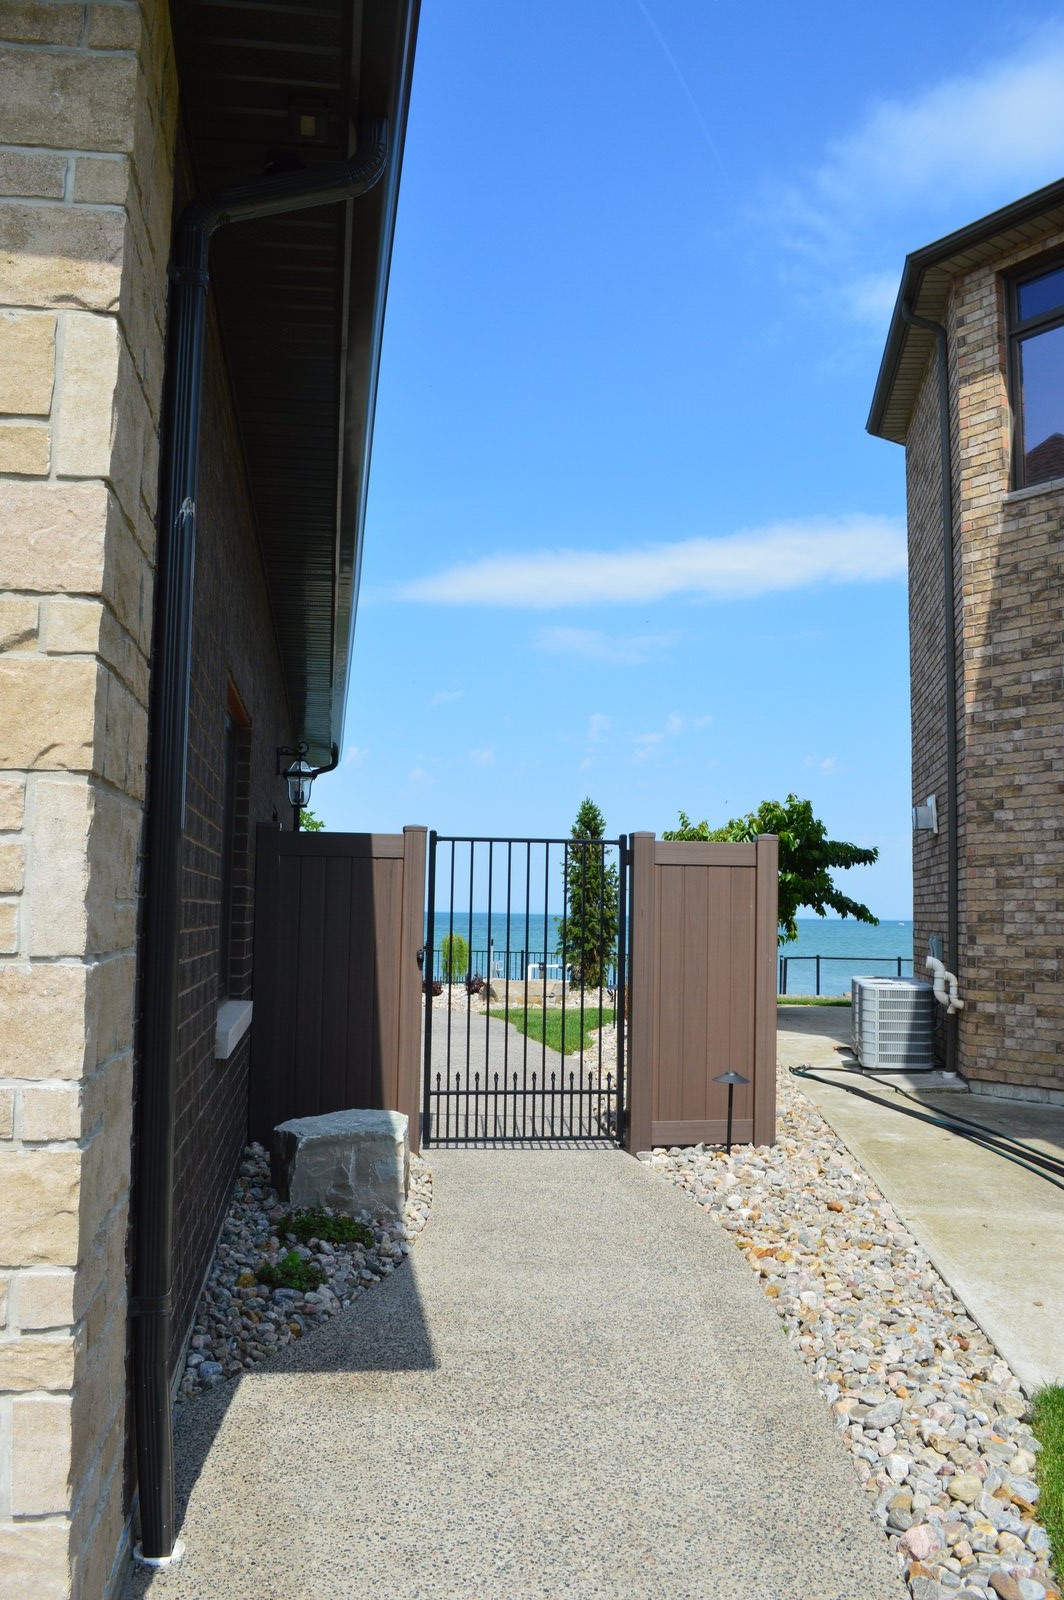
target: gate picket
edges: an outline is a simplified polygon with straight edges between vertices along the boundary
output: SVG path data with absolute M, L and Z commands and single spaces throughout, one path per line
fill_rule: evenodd
M 627 960 L 628 841 L 441 836 L 431 832 L 428 849 L 428 890 L 423 971 L 425 1000 L 422 1140 L 427 1144 L 622 1142 L 624 1129 L 625 979 Z M 561 1054 L 547 1046 L 547 1017 L 561 1018 Z M 611 1025 L 615 1030 L 616 1066 L 604 1058 L 604 1039 Z M 533 883 L 539 884 L 542 857 L 542 911 L 533 912 Z M 598 1020 L 594 1046 L 585 1049 L 585 1029 Z M 576 1050 L 565 1051 L 573 1027 L 580 1029 Z M 537 1014 L 542 1020 L 539 1041 L 531 1035 Z M 456 903 L 456 884 L 466 903 Z M 612 1008 L 613 1024 L 602 1018 Z

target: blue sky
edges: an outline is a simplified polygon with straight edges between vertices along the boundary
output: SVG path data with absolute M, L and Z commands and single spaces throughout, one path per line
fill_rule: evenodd
M 792 790 L 810 799 L 834 836 L 881 848 L 880 864 L 851 873 L 845 887 L 885 918 L 910 914 L 910 797 L 903 451 L 863 432 L 904 254 L 1064 172 L 1064 29 L 1051 6 L 786 4 L 726 6 L 715 0 L 539 0 L 535 7 L 474 0 L 424 0 L 386 324 L 360 600 L 342 767 L 315 788 L 313 807 L 329 827 L 394 831 L 410 821 L 461 834 L 565 834 L 585 793 L 602 807 L 610 833 L 672 827 L 680 808 L 715 823 Z

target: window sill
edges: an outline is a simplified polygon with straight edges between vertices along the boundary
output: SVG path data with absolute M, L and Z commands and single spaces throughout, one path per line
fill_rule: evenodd
M 1023 502 L 1044 493 L 1059 493 L 1064 491 L 1064 477 L 1058 477 L 1012 491 L 1005 495 L 1002 502 L 1006 506 Z
M 240 1041 L 250 1028 L 253 1008 L 251 1000 L 236 1000 L 223 1001 L 218 1010 L 216 1028 L 215 1059 L 223 1061 L 231 1057 Z

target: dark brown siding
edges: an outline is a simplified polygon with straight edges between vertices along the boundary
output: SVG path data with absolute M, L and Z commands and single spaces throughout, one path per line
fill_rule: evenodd
M 262 570 L 227 389 L 217 330 L 212 327 L 206 363 L 196 576 L 184 880 L 184 917 L 181 947 L 175 1163 L 174 1302 L 174 1360 L 179 1355 L 214 1246 L 246 1134 L 250 1048 L 247 1035 L 227 1062 L 214 1059 L 218 1005 L 227 997 L 251 997 L 255 825 L 272 821 L 285 795 L 275 772 L 275 749 L 293 742 Z M 233 686 L 249 720 L 236 739 L 236 824 L 232 854 L 232 939 L 227 984 L 220 976 L 226 718 Z
M 258 929 L 250 1123 L 253 1136 L 266 1143 L 278 1121 L 345 1109 L 392 1109 L 408 1115 L 411 1148 L 419 1148 L 419 1123 L 422 987 L 416 954 L 424 939 L 426 829 L 409 827 L 400 835 L 330 833 L 284 834 L 263 830 L 259 841 L 257 887 Z
M 775 1053 L 778 848 L 776 838 L 765 836 L 755 844 L 656 842 L 651 834 L 633 834 L 631 893 L 631 969 L 629 1003 L 629 1149 L 638 1150 L 660 1145 L 724 1142 L 729 1091 L 713 1079 L 734 1069 L 749 1081 L 735 1090 L 733 1136 L 737 1142 L 775 1142 Z

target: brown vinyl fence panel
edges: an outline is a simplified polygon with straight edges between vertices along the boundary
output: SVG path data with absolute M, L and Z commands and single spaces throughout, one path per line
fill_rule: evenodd
M 733 1141 L 769 1144 L 775 1141 L 777 905 L 778 840 L 768 835 L 752 843 L 659 842 L 650 833 L 635 833 L 631 845 L 631 945 L 629 1003 L 629 1112 L 627 1146 L 633 1151 L 664 1145 L 725 1142 L 728 1088 L 712 1080 L 733 1069 L 751 1081 L 735 1089 Z
M 286 832 L 262 826 L 257 839 L 256 913 L 249 1133 L 267 1146 L 277 1122 L 344 1109 L 392 1109 L 408 1115 L 411 1149 L 419 1144 L 422 979 L 416 958 L 423 939 L 426 829 L 409 827 L 400 835 Z

